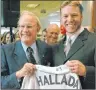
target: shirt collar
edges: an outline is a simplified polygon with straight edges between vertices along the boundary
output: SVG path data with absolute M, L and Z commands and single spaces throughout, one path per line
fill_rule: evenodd
M 82 27 L 74 33 L 70 38 L 72 40 L 72 44 L 74 42 L 77 37 L 78 37 L 80 33 L 84 31 L 84 27 L 80 26 Z M 70 36 L 66 35 L 67 38 L 66 43 L 68 41 L 69 37 Z
M 36 50 L 36 42 L 35 42 L 30 46 L 33 50 L 34 53 Z M 25 52 L 26 52 L 26 51 L 28 47 L 28 46 L 21 41 L 21 43 Z

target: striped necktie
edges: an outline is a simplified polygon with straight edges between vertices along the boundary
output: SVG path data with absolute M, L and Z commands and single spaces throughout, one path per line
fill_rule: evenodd
M 70 36 L 67 42 L 66 43 L 66 47 L 65 45 L 64 51 L 67 57 L 67 55 L 71 47 L 71 40 Z
M 33 49 L 30 47 L 28 47 L 27 50 L 27 54 L 29 62 L 34 63 L 32 64 L 36 64 L 36 61 L 33 55 Z

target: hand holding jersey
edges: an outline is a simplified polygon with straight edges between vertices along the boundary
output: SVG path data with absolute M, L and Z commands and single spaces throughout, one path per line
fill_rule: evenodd
M 18 71 L 17 70 L 16 75 L 18 79 L 27 75 L 32 75 L 33 74 L 35 69 L 36 69 L 35 65 L 34 65 L 31 63 L 25 63 L 23 67 Z
M 56 67 L 51 67 L 39 65 L 36 65 L 36 69 L 37 69 L 35 73 L 33 75 L 29 76 L 28 75 L 24 77 L 21 89 L 81 89 L 81 85 L 79 79 L 79 78 L 75 73 L 71 73 L 69 68 L 65 65 L 61 65 Z
M 78 60 L 70 60 L 72 61 L 67 61 L 66 64 L 69 68 L 71 71 L 71 72 L 75 73 L 80 76 L 85 76 L 86 74 L 86 67 L 83 65 L 85 64 L 83 64 Z

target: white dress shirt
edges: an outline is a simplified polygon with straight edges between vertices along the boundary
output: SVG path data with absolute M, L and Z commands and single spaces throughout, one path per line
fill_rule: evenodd
M 84 27 L 82 27 L 78 30 L 76 31 L 78 32 L 76 32 L 70 37 L 71 41 L 71 46 L 82 31 L 83 32 L 84 31 Z M 69 37 L 70 36 L 66 35 L 66 40 L 65 47 L 67 44 L 67 40 L 68 42 Z
M 35 59 L 37 64 L 40 64 L 39 55 L 38 54 L 38 50 L 36 44 L 36 42 L 34 42 L 30 47 L 32 48 L 34 53 L 33 54 L 33 55 Z M 26 55 L 27 58 L 27 51 L 26 53 L 28 46 L 26 45 L 21 41 L 22 46 Z
M 70 50 L 72 45 L 76 39 L 79 35 L 84 29 L 82 26 L 80 29 L 75 32 L 72 36 L 68 36 L 66 33 L 66 42 L 64 44 L 64 51 L 67 57 L 67 53 L 68 54 Z

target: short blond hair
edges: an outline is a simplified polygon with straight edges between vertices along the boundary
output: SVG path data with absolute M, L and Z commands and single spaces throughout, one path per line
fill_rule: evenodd
M 37 21 L 37 26 L 38 24 L 39 28 L 41 28 L 41 24 L 39 18 L 36 16 L 37 15 L 29 11 L 22 11 L 21 13 L 17 24 L 19 25 L 20 18 L 24 15 L 29 15 L 35 17 Z
M 75 6 L 79 8 L 80 10 L 81 15 L 83 11 L 83 6 L 81 5 L 79 1 L 64 1 L 61 5 L 60 10 L 61 12 L 61 9 L 68 5 L 73 6 Z

